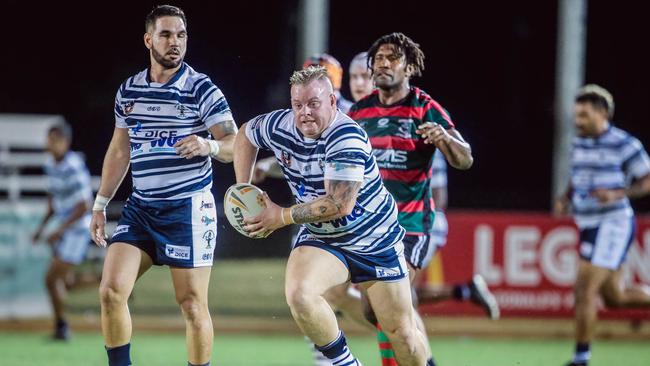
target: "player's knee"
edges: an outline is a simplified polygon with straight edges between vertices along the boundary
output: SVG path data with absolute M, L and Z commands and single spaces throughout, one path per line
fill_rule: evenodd
M 293 311 L 299 313 L 308 313 L 313 307 L 316 299 L 319 295 L 309 291 L 308 287 L 303 285 L 298 284 L 296 285 L 287 287 L 286 292 L 286 297 L 287 303 L 292 310 Z
M 412 323 L 405 319 L 405 320 L 384 326 L 382 326 L 382 330 L 391 341 L 392 342 L 398 342 L 406 345 L 411 352 L 414 353 L 416 352 L 418 339 L 417 336 L 417 330 Z
M 623 307 L 623 296 L 619 293 L 605 293 L 602 298 L 604 303 L 606 307 L 611 308 L 619 308 Z
M 102 282 L 99 287 L 99 295 L 102 306 L 107 307 L 113 306 L 121 304 L 126 303 L 128 298 L 128 294 L 118 286 L 114 284 L 110 283 Z
M 201 301 L 196 297 L 192 296 L 188 296 L 183 298 L 177 298 L 177 301 L 181 308 L 183 314 L 186 319 L 192 323 L 201 324 L 203 320 L 209 319 L 209 315 L 207 311 L 207 305 Z

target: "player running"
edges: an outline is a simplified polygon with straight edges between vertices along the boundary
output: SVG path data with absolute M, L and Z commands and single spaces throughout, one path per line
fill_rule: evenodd
M 294 73 L 291 78 L 291 110 L 280 110 L 256 117 L 243 126 L 236 140 L 235 170 L 238 182 L 248 182 L 258 148 L 271 150 L 280 164 L 297 204 L 287 208 L 280 207 L 265 196 L 266 208 L 259 216 L 246 220 L 251 235 L 264 236 L 278 228 L 296 223 L 302 225 L 287 264 L 285 292 L 293 317 L 303 332 L 334 365 L 360 365 L 347 347 L 345 337 L 338 327 L 335 314 L 322 295 L 329 289 L 347 282 L 359 283 L 373 305 L 378 318 L 394 345 L 397 360 L 402 365 L 423 366 L 428 358 L 423 334 L 416 327 L 402 244 L 403 230 L 398 222 L 395 203 L 382 184 L 366 133 L 353 121 L 337 109 L 334 91 L 323 67 L 311 67 Z

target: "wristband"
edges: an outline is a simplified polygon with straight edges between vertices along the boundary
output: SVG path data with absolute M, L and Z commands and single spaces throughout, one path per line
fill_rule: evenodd
M 292 216 L 292 208 L 290 207 L 288 208 L 282 208 L 281 215 L 282 221 L 285 226 L 288 225 L 295 224 L 295 222 Z
M 218 154 L 219 154 L 220 148 L 220 147 L 217 141 L 209 139 L 205 139 L 208 144 L 210 148 L 209 155 L 212 158 L 216 159 Z
M 105 211 L 106 207 L 110 201 L 112 199 L 111 198 L 103 196 L 97 194 L 93 206 L 92 211 Z

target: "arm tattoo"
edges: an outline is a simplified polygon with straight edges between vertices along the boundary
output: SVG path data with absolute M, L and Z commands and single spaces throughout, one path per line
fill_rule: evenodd
M 346 207 L 355 203 L 358 190 L 361 186 L 361 182 L 332 180 L 326 182 L 326 186 L 327 194 L 313 201 L 294 206 L 292 210 L 292 216 L 295 222 L 299 224 L 303 223 L 322 222 L 337 218 L 343 216 Z

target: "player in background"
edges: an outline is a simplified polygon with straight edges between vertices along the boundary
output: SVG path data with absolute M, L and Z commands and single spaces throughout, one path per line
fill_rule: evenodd
M 366 53 L 363 52 L 356 55 L 352 60 L 349 67 L 349 85 L 351 94 L 356 102 L 363 97 L 371 93 L 373 89 L 373 84 L 370 71 L 367 66 L 367 60 Z M 326 68 L 327 74 L 333 85 L 337 99 L 337 107 L 345 113 L 348 112 L 352 102 L 345 100 L 340 93 L 340 89 L 343 76 L 343 72 L 340 64 L 334 57 L 327 54 L 321 54 L 309 58 L 303 63 L 303 68 L 311 66 L 322 66 Z M 267 177 L 280 179 L 284 178 L 281 170 L 274 157 L 270 157 L 261 159 L 256 162 L 252 182 L 254 184 L 262 183 Z
M 409 268 L 409 277 L 412 285 L 419 271 L 426 267 L 431 260 L 434 249 L 431 233 L 434 225 L 435 207 L 430 187 L 431 171 L 431 161 L 436 150 L 440 150 L 451 166 L 458 169 L 469 169 L 473 163 L 471 148 L 456 129 L 448 113 L 424 91 L 410 84 L 411 78 L 421 75 L 424 68 L 424 54 L 416 43 L 402 33 L 392 33 L 379 38 L 368 51 L 368 63 L 371 69 L 376 89 L 369 95 L 352 106 L 349 114 L 368 134 L 385 186 L 397 202 L 399 223 L 407 230 L 404 240 L 405 255 Z M 368 321 L 377 325 L 383 365 L 395 365 L 390 343 L 377 322 L 369 306 L 366 313 Z M 492 296 L 485 286 L 467 286 L 469 298 L 477 299 L 483 306 L 489 306 L 489 300 Z M 421 332 L 427 334 L 419 314 L 416 318 Z
M 346 113 L 347 113 L 353 103 L 342 96 L 340 90 L 342 86 L 343 74 L 343 68 L 337 59 L 326 53 L 314 55 L 306 59 L 303 64 L 303 70 L 311 66 L 322 66 L 327 70 L 327 74 L 332 83 L 337 100 L 337 108 Z
M 72 131 L 69 125 L 62 123 L 49 128 L 47 136 L 47 149 L 50 155 L 44 167 L 48 178 L 48 208 L 46 214 L 33 237 L 34 243 L 41 237 L 48 221 L 52 219 L 56 220 L 58 226 L 46 239 L 47 243 L 53 248 L 53 254 L 50 265 L 45 278 L 46 287 L 55 318 L 55 325 L 54 338 L 60 340 L 68 340 L 70 336 L 69 326 L 65 316 L 65 298 L 67 290 L 74 288 L 77 284 L 72 273 L 73 267 L 84 260 L 90 241 L 90 237 L 87 228 L 91 218 L 90 209 L 93 196 L 90 180 L 90 176 L 82 155 L 70 150 Z
M 641 142 L 625 131 L 614 126 L 611 121 L 614 113 L 614 101 L 612 95 L 602 87 L 593 84 L 582 87 L 575 99 L 575 123 L 577 134 L 572 143 L 570 181 L 567 192 L 556 200 L 554 210 L 557 215 L 567 214 L 571 210 L 580 232 L 579 261 L 575 287 L 575 351 L 571 366 L 587 366 L 591 356 L 590 345 L 597 320 L 598 297 L 602 297 L 606 306 L 610 308 L 633 307 L 650 307 L 650 293 L 643 287 L 626 287 L 622 279 L 622 266 L 635 235 L 636 223 L 630 200 L 648 195 L 650 191 L 650 159 Z
M 260 215 L 245 220 L 247 230 L 254 236 L 264 236 L 281 227 L 293 224 L 302 225 L 287 263 L 285 292 L 293 317 L 302 331 L 334 365 L 361 365 L 348 348 L 343 333 L 339 330 L 335 314 L 322 295 L 329 289 L 347 282 L 359 283 L 376 310 L 377 317 L 395 346 L 396 357 L 402 366 L 423 366 L 428 358 L 423 334 L 416 328 L 402 244 L 403 230 L 397 221 L 397 213 L 393 197 L 385 190 L 366 134 L 359 126 L 336 107 L 336 95 L 323 67 L 310 67 L 293 73 L 291 80 L 291 109 L 276 111 L 256 117 L 243 126 L 235 141 L 236 154 L 234 162 L 237 182 L 248 182 L 258 148 L 271 150 L 281 167 L 297 204 L 290 207 L 280 207 L 264 196 L 266 207 Z
M 432 303 L 453 299 L 460 301 L 469 300 L 483 307 L 489 317 L 494 320 L 500 318 L 500 310 L 495 298 L 491 295 L 483 277 L 477 274 L 469 281 L 452 285 L 443 284 L 439 285 L 420 285 L 416 287 L 417 300 L 419 304 Z M 447 164 L 444 155 L 437 149 L 433 156 L 431 164 L 431 175 L 430 184 L 435 205 L 435 217 L 430 235 L 430 243 L 432 252 L 431 257 L 447 243 L 448 225 L 446 217 L 446 212 L 448 200 L 447 181 Z M 422 275 L 423 271 L 418 271 L 418 275 Z
M 130 366 L 131 323 L 127 300 L 137 279 L 153 265 L 169 265 L 176 299 L 185 320 L 188 365 L 210 365 L 213 338 L 213 327 L 208 308 L 208 288 L 217 232 L 215 202 L 210 190 L 212 183 L 212 157 L 226 163 L 232 161 L 234 139 L 237 129 L 225 97 L 206 75 L 197 72 L 184 62 L 188 38 L 186 16 L 180 8 L 163 4 L 154 8 L 146 18 L 144 41 L 150 55 L 150 67 L 127 79 L 118 89 L 115 105 L 115 128 L 103 165 L 101 184 L 94 205 L 90 231 L 94 241 L 101 246 L 105 246 L 105 207 L 117 190 L 130 166 L 134 190 L 128 199 L 107 250 L 100 289 L 101 317 L 102 329 L 110 366 Z
M 367 62 L 367 52 L 361 52 L 354 56 L 349 65 L 349 89 L 354 101 L 357 102 L 361 99 L 372 93 L 374 86 L 372 78 L 372 74 Z

